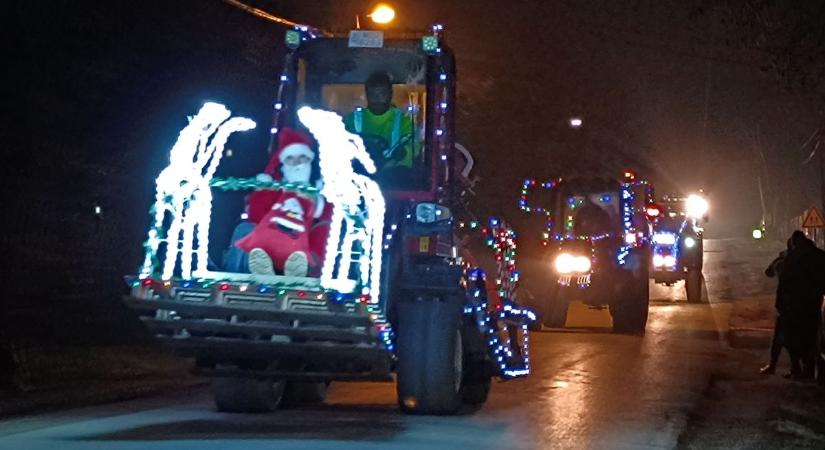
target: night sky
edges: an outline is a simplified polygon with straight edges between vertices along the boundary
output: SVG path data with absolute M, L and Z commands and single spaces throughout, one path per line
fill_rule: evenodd
M 521 178 L 565 175 L 594 166 L 618 170 L 625 166 L 638 168 L 656 184 L 658 193 L 685 193 L 703 186 L 712 201 L 710 236 L 746 236 L 761 217 L 756 177 L 760 170 L 767 172 L 767 186 L 780 214 L 791 216 L 815 203 L 818 181 L 814 168 L 801 165 L 806 153 L 799 149 L 821 121 L 821 99 L 804 91 L 787 91 L 772 72 L 763 70 L 764 55 L 732 44 L 738 34 L 708 12 L 707 2 L 670 0 L 656 1 L 471 1 L 397 0 L 398 28 L 423 28 L 436 21 L 443 23 L 459 64 L 459 96 L 458 138 L 475 153 L 480 180 L 473 205 L 480 215 L 502 214 L 521 224 L 514 202 Z M 4 241 L 10 273 L 29 281 L 19 292 L 22 297 L 42 298 L 56 306 L 55 293 L 73 291 L 77 302 L 93 302 L 90 290 L 117 298 L 122 292 L 121 276 L 138 266 L 156 174 L 163 166 L 178 131 L 205 100 L 216 100 L 262 124 L 267 123 L 281 56 L 282 29 L 215 0 L 117 2 L 13 2 L 9 34 L 13 83 L 7 84 L 13 105 L 2 181 L 9 205 Z M 346 29 L 353 24 L 356 12 L 368 9 L 366 1 L 251 1 L 267 11 L 324 28 Z M 224 174 L 253 175 L 266 163 L 266 126 L 232 139 L 235 155 L 222 166 Z M 241 209 L 240 199 L 223 199 L 228 225 Z M 573 114 L 584 118 L 583 130 L 571 131 L 565 124 Z M 570 152 L 583 139 L 588 145 L 584 154 Z M 102 207 L 102 217 L 93 215 L 94 205 Z

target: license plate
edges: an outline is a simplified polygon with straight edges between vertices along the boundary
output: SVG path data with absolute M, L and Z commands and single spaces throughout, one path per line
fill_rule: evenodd
M 430 238 L 428 237 L 419 237 L 419 252 L 424 253 L 429 253 L 430 243 Z

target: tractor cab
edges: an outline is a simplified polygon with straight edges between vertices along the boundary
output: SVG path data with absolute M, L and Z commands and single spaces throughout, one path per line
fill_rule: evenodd
M 296 111 L 303 106 L 333 111 L 343 118 L 348 131 L 360 136 L 378 169 L 375 178 L 389 200 L 438 201 L 446 197 L 454 146 L 453 122 L 455 91 L 455 66 L 453 53 L 442 42 L 442 26 L 434 25 L 430 33 L 400 34 L 374 30 L 354 30 L 344 33 L 321 36 L 299 29 L 287 31 L 286 39 L 289 50 L 275 107 L 276 113 L 272 129 L 274 141 L 280 128 L 299 126 Z

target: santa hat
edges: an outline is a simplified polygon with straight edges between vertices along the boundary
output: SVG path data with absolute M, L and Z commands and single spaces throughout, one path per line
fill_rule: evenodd
M 282 163 L 290 156 L 306 156 L 311 159 L 314 159 L 315 154 L 311 149 L 312 142 L 309 136 L 302 132 L 289 128 L 285 128 L 279 131 L 278 138 L 278 146 L 276 150 L 272 155 L 270 160 L 265 169 L 265 173 L 269 174 L 276 179 L 280 179 L 281 173 L 279 169 Z

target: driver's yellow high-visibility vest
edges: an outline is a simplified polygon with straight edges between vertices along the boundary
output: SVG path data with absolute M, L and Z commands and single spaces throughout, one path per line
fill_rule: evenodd
M 346 128 L 360 135 L 371 135 L 383 138 L 387 143 L 390 149 L 399 145 L 403 138 L 408 137 L 414 140 L 412 121 L 410 117 L 405 115 L 398 107 L 392 107 L 382 115 L 376 115 L 363 108 L 356 108 L 345 120 Z M 398 151 L 406 150 L 404 157 L 399 160 L 389 159 L 382 167 L 412 167 L 416 156 L 412 153 L 420 151 L 413 142 L 401 143 L 402 148 Z

